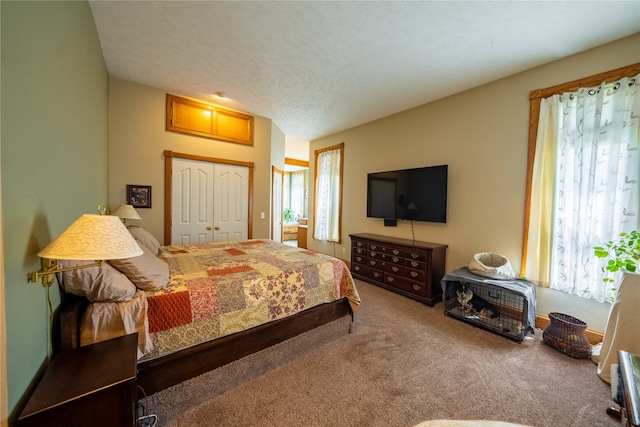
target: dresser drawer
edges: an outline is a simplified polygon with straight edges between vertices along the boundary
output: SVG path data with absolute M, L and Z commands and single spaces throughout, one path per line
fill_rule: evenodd
M 367 266 L 376 269 L 384 269 L 387 263 L 385 262 L 380 258 L 374 258 L 368 257 L 366 263 Z
M 383 259 L 388 262 L 399 265 L 403 265 L 404 263 L 404 258 L 400 256 L 389 254 L 383 254 Z
M 428 254 L 426 252 L 414 250 L 405 250 L 403 254 L 403 256 L 407 259 L 413 260 L 422 261 L 426 262 Z
M 405 266 L 403 276 L 410 279 L 419 281 L 423 283 L 427 282 L 427 275 L 426 270 L 417 270 L 412 268 L 406 267 Z
M 366 265 L 372 268 L 399 275 L 403 275 L 404 269 L 402 265 L 386 262 L 382 262 L 378 260 L 369 258 L 368 257 Z
M 366 247 L 358 247 L 354 246 L 352 252 L 354 254 L 363 255 L 361 256 L 366 256 L 367 252 L 367 251 Z
M 356 265 L 352 265 L 352 272 L 376 281 L 383 281 L 384 273 L 380 269 L 376 269 L 372 268 L 362 265 L 354 264 Z
M 367 255 L 370 259 L 374 259 L 379 260 L 385 262 L 401 265 L 404 263 L 404 258 L 395 255 L 391 255 L 381 251 L 368 250 Z
M 404 255 L 405 250 L 403 248 L 391 246 L 386 246 L 386 245 L 382 247 L 382 252 L 383 252 L 388 255 L 392 256 L 403 257 Z
M 406 258 L 405 257 L 404 262 L 405 267 L 423 271 L 426 271 L 427 267 L 427 263 L 424 261 L 420 261 Z
M 358 240 L 353 240 L 353 247 L 354 249 L 357 248 L 367 249 L 367 245 L 368 245 L 366 242 Z
M 352 264 L 357 264 L 366 265 L 366 256 L 356 254 L 352 254 Z
M 403 290 L 419 296 L 426 296 L 426 287 L 425 283 L 408 279 L 408 278 L 388 273 L 384 273 L 384 283 L 397 289 Z

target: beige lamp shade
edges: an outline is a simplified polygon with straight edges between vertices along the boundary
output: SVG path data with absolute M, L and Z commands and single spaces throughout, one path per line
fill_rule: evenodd
M 121 221 L 117 216 L 105 215 L 84 214 L 72 224 L 59 236 L 37 254 L 42 258 L 62 260 L 104 260 L 129 258 L 139 256 L 143 254 L 142 250 Z
M 136 211 L 132 205 L 125 204 L 121 204 L 121 205 L 111 212 L 110 215 L 116 216 L 122 219 L 133 219 L 140 220 L 141 218 Z

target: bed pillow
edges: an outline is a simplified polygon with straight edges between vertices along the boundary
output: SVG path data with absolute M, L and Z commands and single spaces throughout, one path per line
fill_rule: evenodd
M 157 255 L 160 247 L 161 246 L 158 240 L 149 232 L 145 229 L 136 225 L 127 227 L 131 234 L 138 243 L 148 248 L 153 255 Z
M 103 262 L 100 267 L 95 266 L 77 269 L 60 273 L 62 285 L 66 292 L 85 297 L 92 302 L 106 301 L 117 302 L 128 301 L 132 299 L 137 290 L 135 285 L 122 273 L 107 263 Z M 60 264 L 62 268 L 74 267 L 80 265 L 84 265 L 93 263 L 93 261 L 75 261 L 61 260 Z
M 146 246 L 142 245 L 143 254 L 139 256 L 130 258 L 107 261 L 118 270 L 126 275 L 133 284 L 140 289 L 147 291 L 156 291 L 165 287 L 169 282 L 170 273 L 168 264 L 161 259 L 156 257 Z

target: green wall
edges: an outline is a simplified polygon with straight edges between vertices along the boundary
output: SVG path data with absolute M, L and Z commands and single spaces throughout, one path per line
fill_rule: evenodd
M 11 423 L 18 415 L 48 359 L 49 347 L 49 321 L 46 289 L 40 284 L 27 283 L 27 272 L 39 270 L 40 262 L 36 253 L 83 213 L 97 213 L 96 204 L 107 203 L 108 187 L 108 148 L 107 143 L 108 109 L 108 77 L 90 7 L 86 1 L 44 2 L 15 2 L 2 0 L 1 5 L 1 156 L 5 291 L 8 403 Z M 59 305 L 60 293 L 55 285 L 50 292 L 54 309 Z

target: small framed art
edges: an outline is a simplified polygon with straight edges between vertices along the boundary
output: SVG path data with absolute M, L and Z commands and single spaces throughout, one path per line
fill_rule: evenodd
M 129 204 L 135 208 L 152 208 L 152 191 L 151 186 L 135 185 L 127 185 L 127 204 Z

